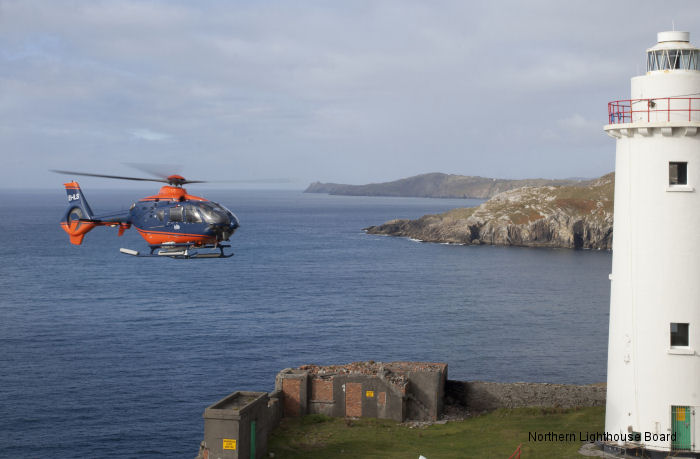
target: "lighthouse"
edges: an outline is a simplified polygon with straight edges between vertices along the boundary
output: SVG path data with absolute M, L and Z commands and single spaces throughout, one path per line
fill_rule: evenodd
M 614 224 L 608 357 L 605 438 L 607 445 L 642 448 L 664 457 L 669 451 L 676 451 L 684 457 L 700 457 L 700 50 L 691 44 L 689 32 L 670 31 L 658 33 L 657 44 L 647 50 L 647 74 L 631 78 L 631 98 L 608 103 L 608 123 L 604 129 L 616 142 Z

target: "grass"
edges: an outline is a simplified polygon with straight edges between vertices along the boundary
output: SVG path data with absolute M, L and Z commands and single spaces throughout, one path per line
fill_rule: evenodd
M 568 410 L 531 408 L 499 410 L 462 421 L 420 428 L 411 428 L 389 420 L 367 419 L 354 420 L 313 415 L 300 418 L 286 418 L 272 434 L 268 450 L 273 453 L 275 458 L 406 458 L 417 459 L 420 454 L 428 459 L 449 458 L 494 458 L 507 459 L 522 443 L 522 458 L 582 458 L 577 452 L 583 442 L 578 441 L 579 432 L 603 432 L 604 416 L 604 407 Z M 577 440 L 567 442 L 529 441 L 528 432 L 550 433 L 575 433 Z
M 472 207 L 470 208 L 458 208 L 450 210 L 442 214 L 437 215 L 440 217 L 455 220 L 466 219 L 470 217 L 478 207 Z

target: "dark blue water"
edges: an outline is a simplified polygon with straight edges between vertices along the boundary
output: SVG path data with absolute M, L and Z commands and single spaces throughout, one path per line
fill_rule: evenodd
M 235 257 L 221 260 L 180 260 L 135 258 L 117 253 L 120 246 L 141 249 L 146 245 L 133 229 L 117 239 L 116 230 L 99 228 L 88 234 L 82 247 L 71 246 L 57 223 L 66 204 L 63 189 L 52 193 L 6 193 L 0 207 L 4 243 L 0 273 L 0 457 L 194 457 L 203 434 L 203 408 L 235 390 L 271 390 L 278 370 L 307 363 L 331 364 L 362 360 L 419 360 L 448 362 L 450 379 L 587 383 L 605 381 L 610 267 L 611 256 L 608 252 L 423 244 L 404 239 L 364 235 L 361 228 L 395 218 L 415 217 L 466 205 L 464 200 L 340 197 L 293 192 L 221 191 L 206 194 L 235 211 L 243 224 L 232 240 Z M 117 210 L 151 191 L 111 193 L 84 190 L 94 210 Z

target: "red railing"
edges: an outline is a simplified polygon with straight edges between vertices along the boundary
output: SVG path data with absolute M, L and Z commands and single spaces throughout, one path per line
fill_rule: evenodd
M 700 98 L 690 98 L 668 97 L 666 98 L 619 100 L 608 103 L 608 116 L 609 124 L 617 124 L 637 122 L 687 121 L 700 121 Z

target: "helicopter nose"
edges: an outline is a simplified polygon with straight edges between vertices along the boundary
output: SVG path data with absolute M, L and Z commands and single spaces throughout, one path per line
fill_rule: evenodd
M 210 230 L 215 234 L 217 241 L 227 241 L 232 234 L 234 230 L 233 231 L 229 225 L 220 224 L 222 225 L 210 225 Z
M 236 216 L 232 214 L 229 214 L 227 223 L 214 224 L 210 225 L 210 229 L 216 234 L 217 240 L 222 241 L 228 241 L 231 235 L 233 235 L 236 230 L 240 225 L 238 220 Z
M 226 232 L 226 239 L 227 241 L 229 237 L 234 234 L 236 230 L 240 225 L 238 219 L 234 216 L 236 215 L 231 215 L 230 223 L 228 228 Z

